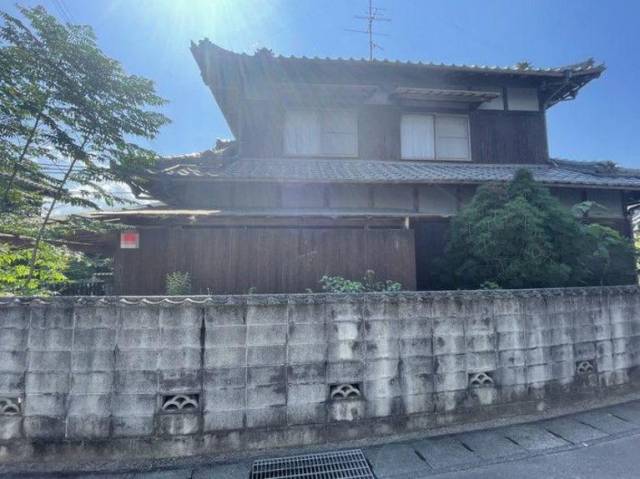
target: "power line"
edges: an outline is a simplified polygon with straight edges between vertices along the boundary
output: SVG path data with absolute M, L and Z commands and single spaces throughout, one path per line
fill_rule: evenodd
M 64 0 L 53 0 L 54 5 L 56 9 L 60 14 L 66 21 L 68 23 L 73 23 L 72 18 L 69 11 L 64 2 Z
M 346 29 L 348 31 L 358 33 L 367 34 L 369 41 L 369 61 L 374 60 L 374 49 L 385 50 L 373 40 L 373 36 L 389 36 L 388 34 L 380 33 L 374 31 L 374 26 L 376 22 L 391 22 L 390 18 L 383 16 L 384 9 L 373 6 L 373 0 L 368 0 L 368 12 L 363 15 L 357 15 L 353 17 L 359 20 L 365 20 L 366 24 L 366 30 Z
M 65 0 L 58 0 L 63 8 L 67 16 L 70 20 L 72 22 L 76 21 L 75 20 L 70 10 L 65 2 Z

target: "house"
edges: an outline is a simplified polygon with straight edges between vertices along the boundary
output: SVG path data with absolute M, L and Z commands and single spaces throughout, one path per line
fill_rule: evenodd
M 627 205 L 637 202 L 640 192 L 640 171 L 619 168 L 609 163 L 583 163 L 549 158 L 545 112 L 559 102 L 574 99 L 582 87 L 600 76 L 606 67 L 590 61 L 557 68 L 541 69 L 525 65 L 506 68 L 441 64 L 275 56 L 265 48 L 252 55 L 234 53 L 205 40 L 190 49 L 236 140 L 219 143 L 215 149 L 196 154 L 164 159 L 157 167 L 130 178 L 134 190 L 163 202 L 158 206 L 99 214 L 104 219 L 121 221 L 132 227 L 120 247 L 115 243 L 115 292 L 130 294 L 163 294 L 166 274 L 175 271 L 190 272 L 195 293 L 294 292 L 319 291 L 318 280 L 325 274 L 359 279 L 368 268 L 376 271 L 378 278 L 398 281 L 407 289 L 430 289 L 433 261 L 443 253 L 449 219 L 472 197 L 478 184 L 509 181 L 518 168 L 526 167 L 568 206 L 591 199 L 607 208 L 596 213 L 596 219 L 630 235 Z

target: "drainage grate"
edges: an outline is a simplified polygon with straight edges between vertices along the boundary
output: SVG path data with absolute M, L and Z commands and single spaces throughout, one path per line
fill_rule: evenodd
M 362 451 L 358 449 L 352 450 L 294 456 L 272 459 L 258 460 L 253 463 L 250 479 L 375 479 Z

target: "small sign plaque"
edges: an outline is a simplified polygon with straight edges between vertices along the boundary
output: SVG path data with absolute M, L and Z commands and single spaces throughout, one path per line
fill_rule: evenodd
M 120 245 L 121 249 L 139 249 L 139 232 L 135 231 L 123 231 L 120 235 Z

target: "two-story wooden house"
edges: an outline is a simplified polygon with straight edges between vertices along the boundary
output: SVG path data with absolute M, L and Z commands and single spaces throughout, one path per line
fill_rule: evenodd
M 131 179 L 132 187 L 163 202 L 163 206 L 100 214 L 103 218 L 117 219 L 135 228 L 115 252 L 115 290 L 127 294 L 163 294 L 166 274 L 175 271 L 190 272 L 195 292 L 241 293 L 253 288 L 258 292 L 303 292 L 308 288 L 319 291 L 318 281 L 323 274 L 360 278 L 368 268 L 374 270 L 379 278 L 400 281 L 406 289 L 430 289 L 432 260 L 442 254 L 449 219 L 470 199 L 479 183 L 509 181 L 518 168 L 526 167 L 568 206 L 589 199 L 606 206 L 598 219 L 629 234 L 627 207 L 640 193 L 640 171 L 621 169 L 607 163 L 586 163 L 551 160 L 547 144 L 546 110 L 561 101 L 573 99 L 581 88 L 604 72 L 604 67 L 591 61 L 559 68 L 539 69 L 522 65 L 511 68 L 361 60 L 281 57 L 263 49 L 252 55 L 232 53 L 205 40 L 191 48 L 203 76 L 236 139 L 204 153 L 165 159 L 156 169 Z

